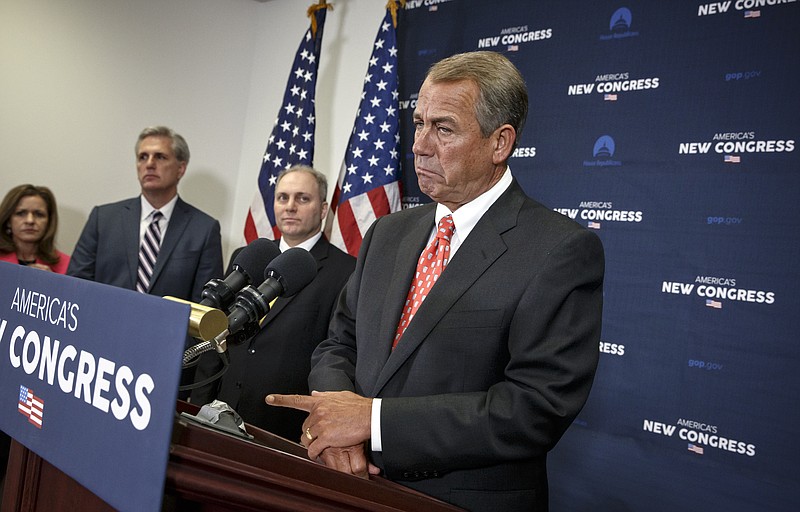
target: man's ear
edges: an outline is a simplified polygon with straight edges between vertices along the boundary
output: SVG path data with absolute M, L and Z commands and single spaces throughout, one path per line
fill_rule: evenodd
M 506 161 L 510 158 L 516 139 L 516 131 L 510 124 L 504 124 L 495 130 L 492 136 L 494 145 L 493 158 L 493 163 L 496 165 L 500 164 Z

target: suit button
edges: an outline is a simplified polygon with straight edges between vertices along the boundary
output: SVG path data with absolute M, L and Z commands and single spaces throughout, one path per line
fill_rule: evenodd
M 428 471 L 424 471 L 423 470 L 422 475 L 424 478 L 429 478 L 430 475 Z
M 418 471 L 414 471 L 413 473 L 413 477 L 416 478 L 420 478 L 420 472 Z
M 255 354 L 256 352 L 255 348 L 251 348 L 247 351 L 251 354 Z
M 411 477 L 411 473 L 407 471 L 403 472 L 403 478 L 405 478 L 407 479 Z
M 238 380 L 235 384 L 235 386 L 237 389 L 241 389 L 242 387 L 242 383 L 239 381 Z

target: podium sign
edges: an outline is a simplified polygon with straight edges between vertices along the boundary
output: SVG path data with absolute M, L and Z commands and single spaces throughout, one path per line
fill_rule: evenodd
M 156 297 L 12 264 L 0 263 L 0 428 L 118 510 L 160 510 L 176 399 L 190 307 Z

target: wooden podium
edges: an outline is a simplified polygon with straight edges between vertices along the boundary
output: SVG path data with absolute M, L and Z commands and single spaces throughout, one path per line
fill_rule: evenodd
M 176 415 L 172 434 L 162 510 L 182 512 L 255 511 L 456 511 L 460 509 L 379 477 L 361 479 L 332 470 L 308 460 L 304 447 L 249 425 L 246 429 L 255 439 L 247 440 L 194 423 Z M 110 511 L 114 509 L 70 477 L 15 441 L 12 445 L 2 503 L 2 512 Z M 197 413 L 197 407 L 178 401 L 177 412 Z

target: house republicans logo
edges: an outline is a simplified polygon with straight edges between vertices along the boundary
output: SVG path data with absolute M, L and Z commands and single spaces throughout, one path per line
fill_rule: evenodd
M 711 276 L 697 276 L 693 282 L 661 281 L 661 292 L 667 294 L 700 297 L 702 303 L 707 307 L 715 309 L 722 309 L 725 301 L 771 305 L 775 303 L 776 295 L 774 291 L 766 290 L 748 286 L 744 287 L 739 284 L 735 278 Z
M 578 220 L 585 221 L 588 228 L 593 229 L 601 229 L 603 222 L 639 223 L 643 221 L 643 212 L 638 210 L 617 209 L 611 201 L 582 201 L 577 208 L 554 208 L 554 210 L 574 220 Z
M 519 50 L 519 45 L 550 39 L 553 34 L 553 28 L 531 29 L 526 25 L 508 27 L 502 29 L 499 34 L 492 36 L 478 39 L 477 44 L 477 49 L 495 49 L 499 46 L 504 46 L 507 51 L 515 51 Z
M 781 153 L 795 151 L 795 139 L 759 138 L 754 131 L 741 131 L 739 132 L 719 132 L 714 134 L 710 140 L 694 142 L 680 142 L 678 148 L 679 155 L 704 155 L 711 151 L 722 156 L 724 162 L 734 164 L 741 163 L 743 154 L 770 153 Z
M 616 151 L 616 144 L 613 138 L 608 135 L 603 135 L 595 141 L 592 152 L 593 160 L 584 160 L 583 165 L 585 167 L 611 167 L 622 166 L 622 161 L 612 159 Z
M 567 92 L 569 96 L 577 96 L 595 94 L 602 96 L 605 101 L 617 101 L 619 93 L 626 92 L 649 90 L 659 88 L 660 77 L 632 78 L 631 72 L 623 72 L 621 73 L 610 73 L 597 75 L 593 83 L 570 84 Z
M 699 4 L 697 13 L 697 17 L 724 14 L 730 12 L 737 12 L 745 18 L 753 19 L 761 17 L 761 9 L 774 7 L 783 4 L 795 3 L 796 0 L 727 0 L 725 1 Z
M 614 12 L 610 18 L 609 23 L 609 33 L 603 34 L 599 36 L 600 41 L 605 41 L 638 36 L 640 32 L 631 30 L 633 16 L 631 12 L 627 7 L 621 7 Z
M 686 445 L 686 450 L 698 455 L 703 455 L 711 451 L 719 451 L 731 453 L 742 456 L 752 457 L 756 456 L 756 445 L 743 440 L 721 435 L 719 426 L 700 421 L 680 418 L 673 425 L 649 419 L 643 419 L 643 431 L 656 435 L 676 439 Z

